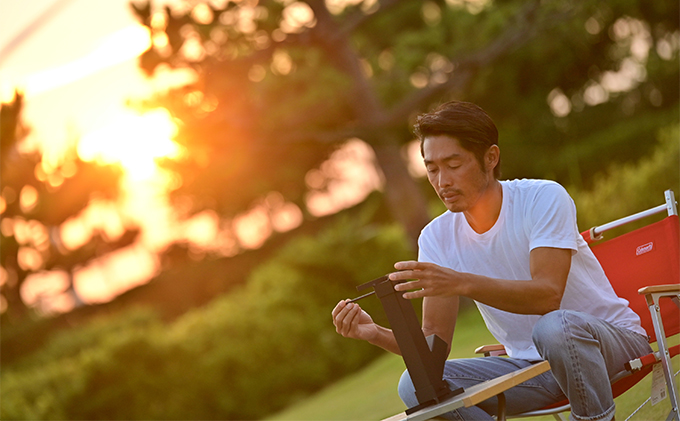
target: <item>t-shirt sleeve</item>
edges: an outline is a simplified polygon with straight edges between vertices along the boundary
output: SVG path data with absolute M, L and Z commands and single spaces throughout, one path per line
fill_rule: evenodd
M 418 261 L 432 263 L 439 265 L 443 265 L 444 261 L 441 255 L 441 247 L 437 247 L 436 242 L 437 244 L 434 231 L 430 226 L 426 226 L 421 233 L 418 239 Z
M 576 221 L 576 209 L 573 201 L 565 189 L 557 183 L 548 183 L 538 189 L 529 209 L 528 228 L 530 235 L 530 249 L 541 247 L 547 247 L 571 249 L 575 254 L 578 248 L 577 238 L 579 234 Z

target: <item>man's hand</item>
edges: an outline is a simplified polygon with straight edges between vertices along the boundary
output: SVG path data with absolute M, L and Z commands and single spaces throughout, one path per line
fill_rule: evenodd
M 373 321 L 369 314 L 362 310 L 358 304 L 350 302 L 350 300 L 343 300 L 338 303 L 332 312 L 333 322 L 336 328 L 336 331 L 344 337 L 369 341 L 373 340 L 378 335 L 378 327 Z
M 414 280 L 409 282 L 403 282 L 394 286 L 395 290 L 400 291 L 412 291 L 403 293 L 403 298 L 412 299 L 424 297 L 450 297 L 462 295 L 461 284 L 462 279 L 461 274 L 451 269 L 445 268 L 432 263 L 413 261 L 398 262 L 394 266 L 400 272 L 395 272 L 389 275 L 389 279 L 396 282 Z
M 430 263 L 411 261 L 398 262 L 394 267 L 399 270 L 389 275 L 390 280 L 401 283 L 394 286 L 396 291 L 410 291 L 403 294 L 404 298 L 411 299 L 423 297 L 437 297 L 442 298 L 463 296 L 504 311 L 520 314 L 545 314 L 560 308 L 562 298 L 571 266 L 572 249 L 537 247 L 530 252 L 530 266 L 531 278 L 524 280 L 507 280 L 456 271 Z

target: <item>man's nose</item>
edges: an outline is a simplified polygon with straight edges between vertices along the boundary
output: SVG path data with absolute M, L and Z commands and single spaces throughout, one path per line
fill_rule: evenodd
M 438 180 L 440 188 L 441 187 L 447 187 L 451 185 L 452 183 L 452 177 L 449 175 L 447 171 L 440 171 L 438 175 L 439 175 L 439 180 Z

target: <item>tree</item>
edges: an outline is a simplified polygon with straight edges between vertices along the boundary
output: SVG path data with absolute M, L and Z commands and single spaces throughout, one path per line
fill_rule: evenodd
M 591 164 L 595 151 L 582 158 L 575 152 L 593 132 L 612 127 L 657 107 L 649 93 L 677 85 L 677 66 L 648 50 L 647 78 L 598 108 L 583 98 L 599 82 L 608 70 L 619 70 L 630 57 L 633 36 L 616 35 L 617 27 L 640 25 L 652 39 L 654 45 L 678 32 L 677 5 L 666 2 L 652 6 L 643 1 L 625 2 L 502 1 L 494 2 L 463 0 L 437 1 L 307 1 L 243 0 L 218 8 L 209 3 L 186 3 L 184 8 L 155 13 L 151 4 L 133 5 L 139 19 L 151 29 L 154 45 L 141 57 L 140 66 L 150 74 L 163 67 L 192 69 L 197 81 L 152 101 L 169 109 L 183 123 L 178 139 L 188 150 L 185 161 L 167 163 L 184 181 L 174 195 L 190 199 L 194 211 L 212 207 L 227 218 L 243 211 L 269 191 L 277 191 L 304 210 L 305 175 L 347 139 L 358 137 L 372 146 L 385 179 L 384 193 L 394 218 L 402 224 L 413 243 L 429 217 L 422 191 L 408 173 L 401 148 L 412 139 L 408 126 L 414 115 L 444 100 L 455 98 L 477 102 L 490 112 L 510 145 L 508 175 L 550 176 L 570 183 L 598 171 L 582 163 Z M 666 110 L 678 105 L 677 94 L 672 94 L 662 102 Z M 557 161 L 542 159 L 528 162 L 525 156 L 540 156 L 559 156 Z M 633 134 L 618 141 L 632 143 Z M 590 123 L 595 115 L 599 126 Z
M 65 247 L 60 234 L 60 226 L 68 219 L 76 215 L 87 206 L 94 197 L 114 199 L 118 190 L 119 169 L 109 166 L 105 167 L 80 160 L 74 151 L 68 151 L 56 164 L 37 151 L 26 151 L 21 143 L 30 131 L 21 121 L 22 96 L 17 93 L 12 103 L 2 104 L 0 111 L 0 154 L 1 163 L 0 236 L 2 275 L 4 279 L 0 287 L 3 303 L 3 321 L 16 322 L 27 314 L 28 308 L 22 299 L 21 288 L 29 275 L 60 269 L 68 274 L 69 282 L 65 292 L 73 295 L 77 299 L 72 280 L 73 270 L 93 259 L 133 242 L 138 232 L 137 228 L 129 227 L 119 238 L 108 238 L 104 233 L 97 233 L 85 244 L 73 250 Z

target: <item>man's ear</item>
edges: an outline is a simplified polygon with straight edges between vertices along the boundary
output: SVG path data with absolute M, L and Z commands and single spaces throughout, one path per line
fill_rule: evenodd
M 493 171 L 499 163 L 500 159 L 500 148 L 496 145 L 491 145 L 486 152 L 484 159 L 486 171 L 487 170 Z

